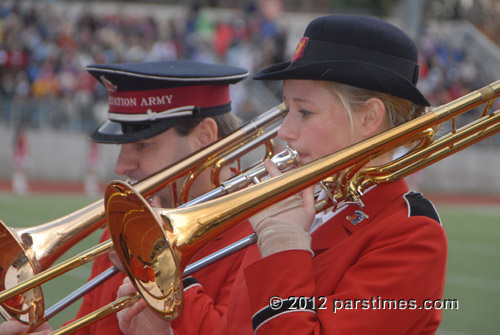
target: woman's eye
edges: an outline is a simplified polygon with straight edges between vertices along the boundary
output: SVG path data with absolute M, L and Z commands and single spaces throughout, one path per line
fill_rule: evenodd
M 149 143 L 143 142 L 139 142 L 135 143 L 135 145 L 137 150 L 142 150 L 149 146 Z
M 311 113 L 311 112 L 307 110 L 302 109 L 298 111 L 300 112 L 298 113 L 302 114 L 303 117 L 306 117 L 310 115 Z

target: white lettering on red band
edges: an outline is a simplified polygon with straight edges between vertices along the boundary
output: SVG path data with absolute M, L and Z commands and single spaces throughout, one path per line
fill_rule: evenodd
M 201 86 L 176 87 L 139 91 L 115 91 L 109 92 L 109 112 L 114 116 L 117 114 L 129 114 L 133 115 L 146 114 L 148 109 L 157 113 L 161 113 L 168 110 L 174 110 L 189 105 L 193 105 L 199 108 L 208 108 L 230 104 L 229 85 L 199 85 Z
M 165 95 L 161 96 L 156 96 L 144 97 L 142 98 L 140 106 L 154 106 L 172 104 L 173 95 Z
M 137 106 L 136 98 L 130 98 L 118 97 L 114 97 L 110 96 L 109 99 L 109 105 L 120 106 Z

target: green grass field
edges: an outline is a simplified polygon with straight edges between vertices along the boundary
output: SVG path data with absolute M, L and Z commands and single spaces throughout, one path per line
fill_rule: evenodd
M 458 299 L 459 309 L 443 311 L 443 321 L 437 334 L 444 335 L 454 334 L 461 335 L 489 335 L 498 334 L 500 327 L 499 309 L 500 293 L 500 208 L 459 205 L 437 205 L 448 236 L 449 249 L 447 277 L 444 299 Z M 22 197 L 0 192 L 0 217 L 9 227 L 29 227 L 41 224 L 60 217 L 84 206 L 96 200 L 84 196 L 72 195 L 34 195 Z M 89 274 L 90 265 L 86 265 L 42 286 L 47 306 L 50 306 L 85 282 Z M 53 318 L 50 322 L 54 328 L 74 316 L 79 305 L 79 301 Z M 66 253 L 63 259 L 96 244 L 101 231 L 98 231 Z

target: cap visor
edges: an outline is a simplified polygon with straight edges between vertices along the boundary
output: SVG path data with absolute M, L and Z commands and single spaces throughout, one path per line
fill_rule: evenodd
M 94 142 L 112 144 L 119 144 L 135 142 L 147 139 L 155 136 L 167 130 L 179 122 L 178 117 L 174 120 L 164 120 L 160 122 L 156 121 L 156 122 L 145 123 L 141 124 L 141 129 L 138 129 L 137 125 L 130 124 L 129 126 L 136 128 L 132 131 L 124 131 L 127 127 L 126 123 L 123 123 L 107 120 L 96 130 L 90 135 L 90 139 Z

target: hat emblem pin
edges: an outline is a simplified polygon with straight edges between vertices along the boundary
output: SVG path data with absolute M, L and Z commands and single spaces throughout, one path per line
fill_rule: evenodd
M 116 92 L 118 89 L 119 88 L 115 85 L 103 75 L 101 75 L 100 78 L 104 87 L 105 85 L 105 89 L 106 88 L 108 92 Z
M 307 37 L 302 37 L 299 41 L 296 49 L 292 58 L 292 63 L 296 61 L 302 57 L 306 46 L 308 42 L 309 38 Z

